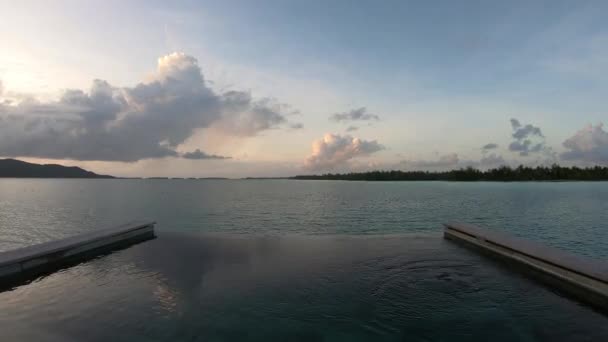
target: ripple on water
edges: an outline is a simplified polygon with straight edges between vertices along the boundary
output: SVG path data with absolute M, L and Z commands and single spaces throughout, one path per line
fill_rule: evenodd
M 479 224 L 492 229 L 502 229 L 521 236 L 534 239 L 590 257 L 608 257 L 608 230 L 605 226 L 608 218 L 608 182 L 529 183 L 389 182 L 345 182 L 272 180 L 188 181 L 0 179 L 0 251 L 141 218 L 153 218 L 159 223 L 157 229 L 164 231 L 185 232 L 226 232 L 246 234 L 383 234 L 440 231 L 442 222 L 459 221 Z
M 241 341 L 288 340 L 336 341 L 347 340 L 497 340 L 501 341 L 524 340 L 534 341 L 605 340 L 608 336 L 608 319 L 591 310 L 556 294 L 494 263 L 449 243 L 437 236 L 403 235 L 381 236 L 274 236 L 161 233 L 159 238 L 56 273 L 11 291 L 0 293 L 0 330 L 14 340 L 36 341 L 43 337 L 93 341 L 182 340 L 237 340 Z

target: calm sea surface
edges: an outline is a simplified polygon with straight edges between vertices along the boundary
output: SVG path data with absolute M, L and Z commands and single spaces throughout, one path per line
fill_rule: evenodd
M 441 239 L 441 223 L 451 221 L 472 223 L 526 237 L 595 259 L 608 258 L 608 183 L 519 183 L 365 182 L 258 180 L 34 180 L 0 179 L 0 251 L 63 237 L 136 219 L 156 219 L 158 238 L 61 271 L 0 294 L 0 340 L 13 341 L 247 341 L 270 340 L 293 341 L 415 341 L 494 340 L 507 341 L 608 340 L 608 319 L 588 308 L 548 290 L 502 266 Z

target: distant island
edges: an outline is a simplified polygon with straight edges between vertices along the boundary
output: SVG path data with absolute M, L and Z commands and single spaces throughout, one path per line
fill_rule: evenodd
M 504 182 L 515 181 L 608 181 L 608 167 L 598 166 L 584 168 L 576 167 L 567 167 L 556 165 L 548 166 L 528 167 L 521 165 L 519 167 L 513 168 L 506 166 L 483 171 L 471 167 L 448 171 L 403 171 L 399 170 L 344 173 L 329 173 L 317 175 L 299 175 L 291 177 L 247 177 L 241 179 L 250 180 L 264 180 L 281 179 L 304 180 L 337 180 L 360 181 L 500 181 Z M 56 164 L 40 164 L 30 163 L 14 159 L 0 159 L 0 178 L 91 178 L 116 179 L 120 178 L 107 175 L 102 175 L 76 167 L 69 167 Z M 196 178 L 162 177 L 154 177 L 142 178 L 136 177 L 131 179 L 190 180 L 224 180 L 229 178 L 217 177 Z
M 513 168 L 505 166 L 485 171 L 478 170 L 471 167 L 457 170 L 432 172 L 428 171 L 401 171 L 397 170 L 389 171 L 376 171 L 356 173 L 309 175 L 302 175 L 291 177 L 291 179 L 306 180 L 338 180 L 361 181 L 604 181 L 608 180 L 608 167 L 597 166 L 585 168 L 574 167 L 565 167 L 557 165 L 553 165 L 549 167 L 540 166 L 536 167 L 527 167 L 520 165 L 519 167 Z
M 105 175 L 100 175 L 90 171 L 88 171 L 78 167 L 70 167 L 54 164 L 38 164 L 30 163 L 14 159 L 0 159 L 0 178 L 114 178 L 113 176 Z

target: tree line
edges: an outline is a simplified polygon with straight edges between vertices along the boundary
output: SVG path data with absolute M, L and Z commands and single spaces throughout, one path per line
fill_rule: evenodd
M 470 167 L 451 171 L 403 171 L 397 170 L 334 174 L 330 173 L 319 175 L 299 175 L 291 178 L 303 180 L 340 180 L 363 181 L 571 181 L 597 181 L 608 180 L 608 167 L 598 166 L 582 168 L 574 166 L 570 167 L 556 165 L 530 167 L 521 165 L 515 168 L 504 166 L 484 171 Z

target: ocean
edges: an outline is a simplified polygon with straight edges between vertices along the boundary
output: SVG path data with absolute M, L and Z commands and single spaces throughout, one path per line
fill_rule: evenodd
M 359 341 L 515 341 L 537 341 L 608 340 L 608 318 L 522 276 L 508 268 L 441 238 L 442 222 L 466 222 L 528 238 L 590 258 L 605 259 L 608 255 L 608 183 L 580 182 L 472 183 L 450 182 L 365 182 L 270 180 L 96 180 L 0 179 L 0 251 L 68 236 L 137 219 L 157 220 L 158 238 L 48 275 L 0 294 L 0 339 L 10 341 Z

